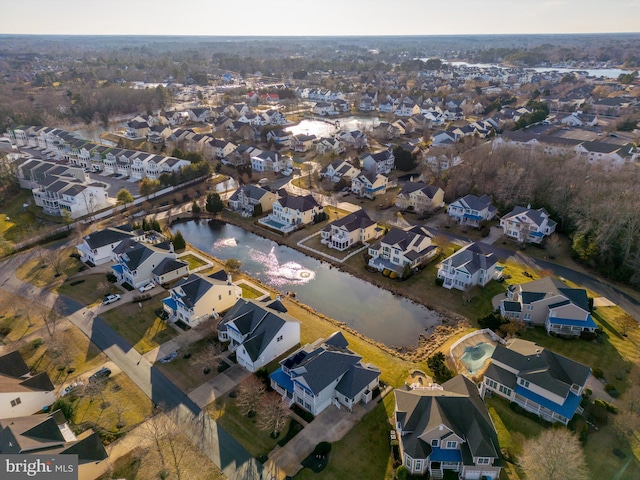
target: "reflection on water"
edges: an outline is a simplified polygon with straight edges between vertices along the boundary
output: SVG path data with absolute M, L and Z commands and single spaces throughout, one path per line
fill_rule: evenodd
M 275 253 L 275 247 L 272 247 L 268 255 L 262 252 L 254 249 L 250 249 L 249 255 L 252 259 L 266 267 L 266 273 L 270 280 L 269 283 L 274 286 L 295 285 L 300 285 L 307 284 L 315 278 L 316 274 L 311 270 L 305 268 L 295 261 L 290 261 L 280 264 Z
M 339 270 L 290 248 L 257 236 L 236 226 L 214 222 L 201 222 L 191 220 L 176 226 L 188 242 L 224 261 L 232 258 L 241 261 L 241 270 L 283 293 L 294 292 L 298 300 L 316 310 L 345 324 L 371 338 L 389 345 L 414 345 L 425 329 L 442 321 L 439 314 Z

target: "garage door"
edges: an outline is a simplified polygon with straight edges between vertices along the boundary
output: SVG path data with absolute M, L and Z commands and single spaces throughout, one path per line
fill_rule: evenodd
M 469 480 L 478 480 L 480 479 L 481 471 L 479 470 L 466 470 L 464 479 Z

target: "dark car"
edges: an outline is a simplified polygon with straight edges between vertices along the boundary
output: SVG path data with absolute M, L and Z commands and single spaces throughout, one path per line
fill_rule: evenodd
M 99 381 L 108 378 L 112 372 L 111 372 L 110 368 L 104 367 L 97 371 L 89 377 L 89 382 L 91 383 Z

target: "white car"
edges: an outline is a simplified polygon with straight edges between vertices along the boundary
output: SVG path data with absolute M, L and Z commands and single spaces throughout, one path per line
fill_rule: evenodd
M 78 381 L 80 382 L 75 382 L 69 385 L 63 389 L 60 393 L 61 397 L 69 394 L 79 389 L 84 386 L 84 382 Z
M 113 295 L 108 295 L 103 299 L 102 303 L 103 305 L 107 305 L 115 302 L 121 299 L 121 296 L 118 294 L 111 294 Z
M 289 176 L 293 173 L 293 169 L 290 167 L 287 168 L 281 171 L 281 174 L 284 176 Z
M 139 286 L 139 290 L 141 293 L 150 290 L 155 287 L 155 283 L 152 281 L 148 283 L 147 284 L 140 287 Z

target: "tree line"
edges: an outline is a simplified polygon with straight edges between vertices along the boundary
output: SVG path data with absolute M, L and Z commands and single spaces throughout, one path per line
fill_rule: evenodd
M 502 146 L 489 152 L 481 147 L 467 153 L 464 163 L 452 172 L 446 173 L 440 180 L 445 191 L 447 202 L 469 193 L 478 195 L 490 194 L 501 214 L 508 213 L 514 206 L 531 204 L 534 208 L 544 207 L 558 223 L 558 231 L 567 235 L 572 241 L 572 255 L 578 260 L 590 266 L 609 279 L 640 286 L 640 174 L 636 166 L 632 164 L 615 167 L 605 163 L 592 163 L 575 155 L 551 156 L 535 151 L 524 151 L 515 147 Z

